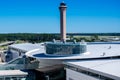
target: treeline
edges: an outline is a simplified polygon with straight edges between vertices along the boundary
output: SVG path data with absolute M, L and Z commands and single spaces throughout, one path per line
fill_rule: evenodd
M 34 43 L 35 42 L 39 42 L 50 41 L 54 39 L 60 39 L 60 36 L 55 34 L 44 34 L 30 33 L 10 33 L 8 34 L 0 34 L 0 42 L 5 41 L 12 41 L 21 40 L 30 42 Z
M 76 36 L 74 35 L 83 36 L 91 36 L 95 35 L 102 36 L 120 36 L 120 33 L 69 33 L 66 35 L 71 35 Z
M 34 42 L 32 43 L 37 42 L 52 41 L 53 39 L 60 40 L 60 34 L 58 33 L 44 33 L 46 34 L 38 33 L 10 33 L 6 34 L 0 34 L 0 42 L 5 41 L 12 41 L 21 40 L 23 41 Z M 120 36 L 120 33 L 67 33 L 67 35 L 71 37 L 72 36 L 77 36 L 75 35 L 82 36 Z M 88 41 L 87 39 L 86 41 Z
M 67 33 L 67 35 L 72 36 L 91 36 L 95 35 L 102 36 L 120 36 L 120 33 Z M 59 35 L 61 33 L 50 33 L 52 34 Z

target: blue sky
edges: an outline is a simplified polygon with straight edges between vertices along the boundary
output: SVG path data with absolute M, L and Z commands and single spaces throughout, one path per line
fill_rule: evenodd
M 21 32 L 28 33 L 59 33 L 59 10 L 58 8 L 61 1 L 62 3 L 62 0 L 0 0 L 0 33 L 23 33 Z M 72 33 L 94 33 L 104 32 L 102 33 L 115 32 L 120 32 L 120 0 L 64 0 L 68 7 L 67 10 L 67 32 Z

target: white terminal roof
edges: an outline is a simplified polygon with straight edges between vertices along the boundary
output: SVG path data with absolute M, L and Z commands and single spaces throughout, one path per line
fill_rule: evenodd
M 99 56 L 97 57 L 102 56 L 106 56 L 104 57 L 109 56 L 113 56 L 120 55 L 120 44 L 90 44 L 92 45 L 87 45 L 87 51 L 91 53 L 91 56 Z
M 75 67 L 79 69 L 91 72 L 104 76 L 117 80 L 120 80 L 120 59 L 110 59 L 108 60 L 97 60 L 83 61 L 78 60 L 74 61 L 69 61 L 64 63 L 64 64 Z
M 40 48 L 41 46 L 41 44 L 37 44 L 27 43 L 23 43 L 19 44 L 15 44 L 8 46 L 10 47 L 21 50 L 26 52 L 31 50 Z
M 0 76 L 25 76 L 29 74 L 26 72 L 25 72 L 18 70 L 0 70 Z
M 107 43 L 101 43 L 93 44 L 95 43 L 91 44 L 88 44 L 87 47 L 87 52 L 82 54 L 80 54 L 69 56 L 70 55 L 66 56 L 56 56 L 52 55 L 54 56 L 50 55 L 47 55 L 44 48 L 42 47 L 41 46 L 40 50 L 34 52 L 34 51 L 28 54 L 26 54 L 27 56 L 34 57 L 40 59 L 84 59 L 88 58 L 86 59 L 94 58 L 98 58 L 109 57 L 113 56 L 111 57 L 116 56 L 120 56 L 120 42 L 118 43 L 119 42 L 115 43 L 117 42 L 112 43 L 108 42 L 110 43 L 105 44 Z

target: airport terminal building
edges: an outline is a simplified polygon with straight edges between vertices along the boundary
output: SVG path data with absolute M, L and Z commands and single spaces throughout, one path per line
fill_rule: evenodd
M 7 80 L 6 77 L 9 77 L 9 80 L 13 78 L 9 75 L 3 75 L 2 72 L 3 71 L 5 74 L 7 69 L 8 72 L 6 73 L 12 72 L 10 71 L 19 70 L 14 72 L 17 72 L 12 74 L 17 78 L 14 80 L 19 80 L 20 73 L 22 75 L 21 79 L 26 80 L 25 78 L 28 77 L 29 79 L 27 80 L 120 80 L 120 68 L 119 70 L 120 62 L 120 42 L 83 42 L 85 41 L 77 42 L 76 41 L 70 42 L 66 42 L 66 9 L 67 7 L 65 3 L 63 2 L 62 2 L 59 7 L 60 13 L 60 23 L 61 41 L 58 42 L 54 40 L 50 42 L 46 42 L 38 44 L 25 43 L 21 44 L 14 44 L 9 46 L 8 50 L 7 55 L 5 53 L 5 58 L 10 60 L 6 60 L 8 61 L 11 60 L 11 61 L 6 63 L 0 64 L 0 74 L 3 76 L 0 76 L 0 79 L 5 80 Z

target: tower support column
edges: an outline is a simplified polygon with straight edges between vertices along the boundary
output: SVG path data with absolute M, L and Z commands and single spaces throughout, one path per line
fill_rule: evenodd
M 66 41 L 66 8 L 67 8 L 66 4 L 62 2 L 60 5 L 59 9 L 60 11 L 60 29 L 61 41 Z

